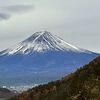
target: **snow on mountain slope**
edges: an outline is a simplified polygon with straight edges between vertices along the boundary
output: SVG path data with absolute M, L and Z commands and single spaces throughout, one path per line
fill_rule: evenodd
M 19 53 L 24 54 L 28 54 L 34 52 L 45 52 L 49 50 L 54 51 L 68 51 L 81 52 L 85 52 L 87 51 L 78 48 L 66 42 L 62 39 L 56 36 L 51 34 L 52 33 L 45 31 L 41 31 L 43 32 L 37 32 L 32 35 L 32 36 L 25 40 L 21 42 L 17 45 L 12 47 L 13 48 L 9 48 L 3 51 L 2 51 L 1 55 L 5 55 L 6 54 L 11 55 Z
M 30 37 L 16 45 L 1 52 L 0 53 L 0 86 L 15 87 L 25 86 L 37 84 L 45 83 L 51 81 L 56 80 L 67 74 L 68 74 L 74 71 L 81 66 L 88 63 L 91 60 L 100 55 L 93 52 L 78 48 L 66 42 L 60 38 L 51 34 L 52 33 L 44 31 L 42 32 L 37 32 L 35 33 Z

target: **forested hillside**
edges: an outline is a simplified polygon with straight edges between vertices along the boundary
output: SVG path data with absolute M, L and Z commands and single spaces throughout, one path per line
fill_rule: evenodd
M 51 82 L 45 85 L 41 85 L 32 89 L 28 90 L 29 91 L 24 92 L 18 96 L 15 97 L 10 99 L 11 100 L 100 100 L 100 56 L 98 57 L 89 63 L 90 64 L 85 65 L 79 69 L 75 72 L 65 77 L 60 80 L 54 81 L 56 82 Z

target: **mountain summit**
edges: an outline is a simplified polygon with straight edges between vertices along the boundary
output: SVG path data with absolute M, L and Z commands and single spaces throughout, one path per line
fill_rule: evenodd
M 66 42 L 62 39 L 57 36 L 53 35 L 49 32 L 45 31 L 40 31 L 42 32 L 36 32 L 30 37 L 23 41 L 17 45 L 13 46 L 15 47 L 9 48 L 2 53 L 2 55 L 9 54 L 9 55 L 14 54 L 20 53 L 23 54 L 29 54 L 33 52 L 39 52 L 54 51 L 68 51 L 81 52 L 85 52 L 85 51 L 74 46 Z

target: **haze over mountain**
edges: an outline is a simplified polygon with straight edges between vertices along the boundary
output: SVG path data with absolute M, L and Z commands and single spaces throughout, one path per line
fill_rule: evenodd
M 70 44 L 66 42 L 62 39 L 57 36 L 53 35 L 49 32 L 45 31 L 40 31 L 42 32 L 36 32 L 30 37 L 14 46 L 5 50 L 1 52 L 0 53 L 0 85 L 2 86 L 6 85 L 5 86 L 9 87 L 13 85 L 14 86 L 19 86 L 30 85 L 39 84 L 58 79 L 63 76 L 74 71 L 81 66 L 87 63 L 94 58 L 99 55 L 99 54 L 86 50 L 79 48 Z

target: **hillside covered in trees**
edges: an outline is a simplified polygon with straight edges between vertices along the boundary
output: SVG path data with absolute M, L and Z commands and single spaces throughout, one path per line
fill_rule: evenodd
M 41 85 L 39 86 L 22 93 L 19 95 L 10 99 L 11 100 L 100 100 L 100 56 L 99 56 L 88 64 L 79 69 L 75 72 L 65 77 L 60 80 L 54 81 L 56 82 L 51 82 L 45 85 Z

